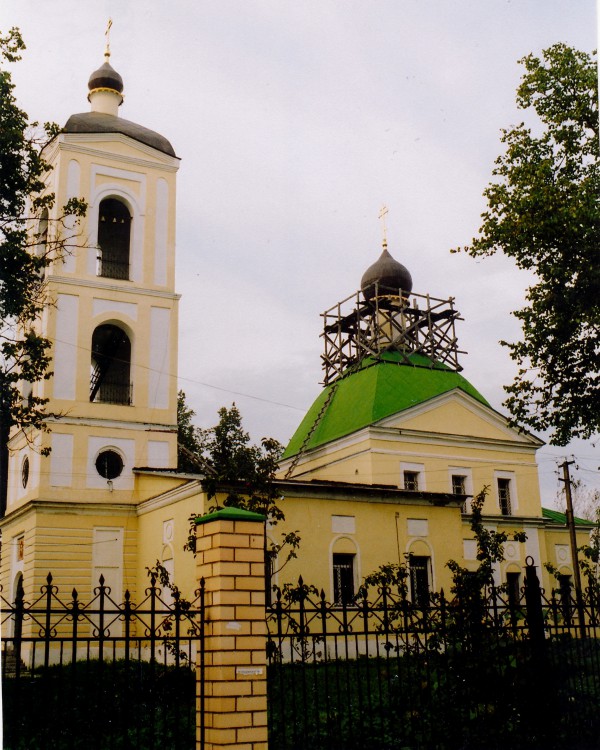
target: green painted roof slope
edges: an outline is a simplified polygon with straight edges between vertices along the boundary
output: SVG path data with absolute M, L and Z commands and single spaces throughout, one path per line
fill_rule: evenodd
M 566 514 L 552 509 L 542 508 L 542 516 L 554 522 L 562 525 L 566 524 Z M 574 516 L 574 525 L 593 526 L 595 522 L 579 518 Z
M 287 446 L 282 458 L 287 458 L 298 453 L 332 390 L 336 389 L 305 449 L 308 450 L 348 435 L 381 420 L 457 388 L 487 406 L 488 402 L 462 375 L 440 363 L 432 363 L 426 356 L 415 354 L 409 356 L 410 364 L 406 363 L 404 358 L 399 352 L 387 352 L 377 359 L 365 358 L 358 369 L 344 375 L 341 379 L 325 387 L 306 415 Z

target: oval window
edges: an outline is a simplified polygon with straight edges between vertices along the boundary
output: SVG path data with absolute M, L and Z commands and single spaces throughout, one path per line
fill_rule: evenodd
M 30 467 L 29 460 L 27 456 L 25 456 L 22 463 L 21 472 L 21 476 L 22 484 L 23 488 L 26 488 L 28 483 Z
M 120 476 L 123 470 L 124 466 L 123 460 L 119 453 L 113 450 L 108 449 L 101 451 L 96 460 L 95 465 L 98 472 L 102 477 L 108 480 L 114 479 Z

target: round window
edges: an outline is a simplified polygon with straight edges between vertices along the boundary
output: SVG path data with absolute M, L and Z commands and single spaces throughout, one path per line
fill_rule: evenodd
M 22 463 L 21 472 L 21 476 L 22 484 L 23 488 L 26 488 L 28 483 L 30 466 L 29 463 L 29 457 L 25 456 Z
M 114 479 L 120 476 L 123 470 L 124 466 L 122 458 L 118 452 L 108 449 L 100 452 L 96 460 L 95 465 L 98 472 L 102 477 L 108 480 Z

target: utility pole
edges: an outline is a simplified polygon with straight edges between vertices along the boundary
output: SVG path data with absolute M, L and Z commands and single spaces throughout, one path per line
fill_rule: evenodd
M 566 523 L 569 533 L 575 593 L 578 613 L 578 617 L 581 637 L 585 638 L 586 634 L 585 629 L 583 600 L 579 565 L 578 560 L 578 553 L 572 500 L 571 485 L 569 466 L 576 462 L 565 460 L 560 466 L 563 470 L 563 478 L 558 478 L 565 484 L 566 508 Z

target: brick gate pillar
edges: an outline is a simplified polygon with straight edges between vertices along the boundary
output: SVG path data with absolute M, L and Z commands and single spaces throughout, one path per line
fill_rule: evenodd
M 222 749 L 267 750 L 265 575 L 264 545 L 265 541 L 265 518 L 261 515 L 234 508 L 225 508 L 197 519 L 196 524 L 197 580 L 205 578 L 205 605 L 206 609 L 204 687 L 204 750 Z M 201 687 L 199 678 L 197 684 L 198 717 L 200 715 Z M 201 748 L 201 724 L 197 728 L 197 748 Z

